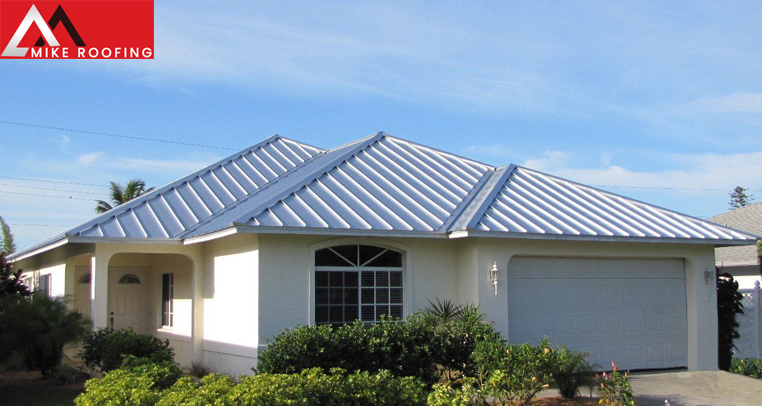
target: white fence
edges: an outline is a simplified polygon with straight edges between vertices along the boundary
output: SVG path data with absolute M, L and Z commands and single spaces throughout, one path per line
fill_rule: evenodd
M 734 352 L 734 356 L 739 358 L 762 357 L 762 313 L 760 312 L 762 305 L 762 296 L 760 293 L 760 282 L 756 280 L 754 289 L 738 289 L 743 296 L 744 314 L 739 314 L 736 319 L 739 324 L 739 333 L 741 337 L 734 341 L 737 348 Z

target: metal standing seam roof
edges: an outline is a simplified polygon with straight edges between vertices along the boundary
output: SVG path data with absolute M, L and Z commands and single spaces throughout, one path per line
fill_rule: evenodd
M 105 239 L 170 240 L 179 241 L 232 229 L 244 229 L 251 232 L 374 232 L 447 237 L 455 232 L 465 232 L 471 235 L 523 238 L 572 237 L 676 240 L 727 245 L 749 244 L 756 236 L 515 165 L 495 167 L 381 133 L 329 150 L 325 150 L 278 136 L 274 136 L 197 172 L 117 207 L 60 235 L 16 253 L 17 257 L 63 240 L 78 241 Z

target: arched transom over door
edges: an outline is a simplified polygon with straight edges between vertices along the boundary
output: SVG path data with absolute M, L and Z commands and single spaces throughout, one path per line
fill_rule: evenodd
M 402 253 L 383 247 L 368 245 L 340 245 L 315 251 L 314 298 L 315 324 L 341 324 L 353 322 L 358 319 L 367 322 L 378 322 L 383 315 L 402 318 L 403 312 L 403 280 Z

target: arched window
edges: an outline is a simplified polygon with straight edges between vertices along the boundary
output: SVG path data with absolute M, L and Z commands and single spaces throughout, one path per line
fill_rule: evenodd
M 81 276 L 79 280 L 79 283 L 84 284 L 89 284 L 91 281 L 91 275 L 90 273 L 86 273 Z
M 140 280 L 136 275 L 132 274 L 125 274 L 120 278 L 118 283 L 121 284 L 140 284 L 141 282 Z
M 403 314 L 403 290 L 402 253 L 382 247 L 366 245 L 341 245 L 315 251 L 315 323 L 320 324 L 339 324 L 350 323 L 358 319 L 367 322 L 379 321 L 383 314 L 401 318 Z

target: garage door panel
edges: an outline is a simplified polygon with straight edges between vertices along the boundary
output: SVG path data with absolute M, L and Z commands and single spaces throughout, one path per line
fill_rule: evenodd
M 590 361 L 606 366 L 614 359 L 622 368 L 633 369 L 660 368 L 685 366 L 687 357 L 687 330 L 684 270 L 682 260 L 650 260 L 632 259 L 622 260 L 566 258 L 522 258 L 513 258 L 509 264 L 508 281 L 509 341 L 514 342 L 537 342 L 547 336 L 553 344 L 561 344 L 593 354 Z

